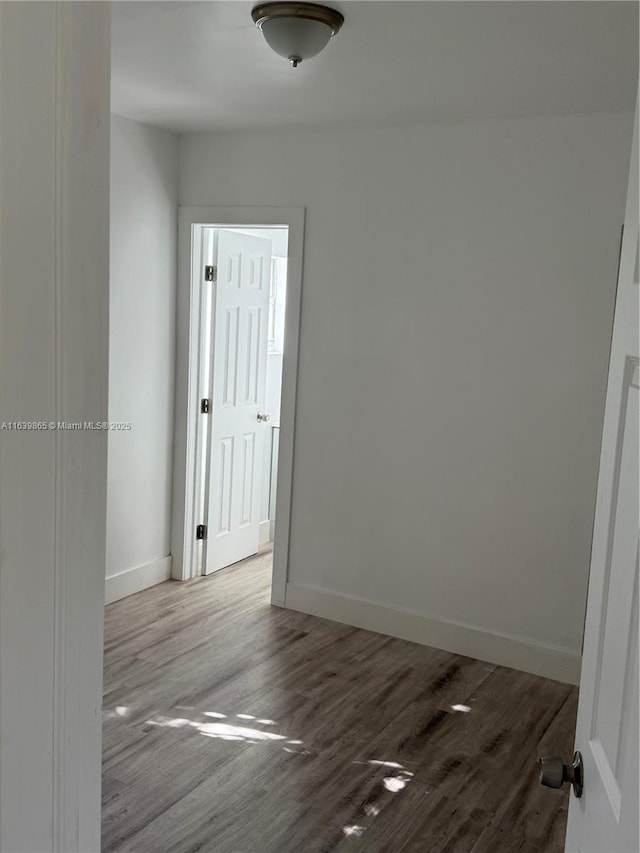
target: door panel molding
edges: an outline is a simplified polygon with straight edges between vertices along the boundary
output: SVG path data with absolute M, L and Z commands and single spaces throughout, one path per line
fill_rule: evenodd
M 264 458 L 262 451 L 267 429 L 257 420 L 265 401 L 267 349 L 266 321 L 269 296 L 266 279 L 259 288 L 251 286 L 251 260 L 260 254 L 264 262 L 259 266 L 265 279 L 271 268 L 272 240 L 265 237 L 207 225 L 195 229 L 213 231 L 215 247 L 215 266 L 226 266 L 230 257 L 239 259 L 240 287 L 232 288 L 203 284 L 204 288 L 212 288 L 211 338 L 197 343 L 200 355 L 210 365 L 209 384 L 201 385 L 199 393 L 211 401 L 210 417 L 204 419 L 209 443 L 215 447 L 225 436 L 233 436 L 233 458 L 227 483 L 227 469 L 219 464 L 215 453 L 208 465 L 197 474 L 214 488 L 205 487 L 211 498 L 202 508 L 208 529 L 214 529 L 220 512 L 220 496 L 215 486 L 221 479 L 224 483 L 223 505 L 230 507 L 228 532 L 224 540 L 207 537 L 204 542 L 200 561 L 204 575 L 210 574 L 257 553 L 259 546 L 259 503 L 252 496 L 258 494 L 264 465 L 255 465 L 255 461 Z M 232 360 L 224 357 L 229 348 L 225 319 L 231 312 L 236 318 L 237 335 L 232 344 L 239 357 Z M 232 406 L 225 388 L 229 385 L 231 364 L 234 373 L 231 379 L 235 392 Z

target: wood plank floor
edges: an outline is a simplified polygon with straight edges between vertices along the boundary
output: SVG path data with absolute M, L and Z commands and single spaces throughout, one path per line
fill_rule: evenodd
M 103 797 L 103 851 L 128 853 L 418 853 L 562 853 L 569 793 L 539 787 L 534 764 L 538 753 L 570 754 L 573 742 L 578 690 L 552 681 L 309 616 L 269 606 L 270 560 L 268 552 L 211 577 L 184 584 L 168 582 L 108 606 L 106 613 Z

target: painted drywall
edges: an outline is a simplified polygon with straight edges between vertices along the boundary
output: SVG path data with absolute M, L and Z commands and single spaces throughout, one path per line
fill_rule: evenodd
M 107 601 L 140 588 L 140 578 L 144 578 L 144 586 L 170 577 L 170 508 L 172 459 L 177 223 L 178 143 L 176 135 L 113 115 L 111 139 L 111 263 L 109 421 L 131 424 L 131 429 L 109 431 L 107 527 Z
M 287 248 L 286 243 L 278 247 L 285 255 L 274 258 L 275 295 L 273 331 L 273 342 L 267 356 L 265 400 L 265 410 L 269 415 L 274 426 L 279 424 L 281 404 L 283 367 L 283 351 L 285 324 L 286 290 L 287 263 L 286 256 Z M 265 448 L 266 453 L 261 494 L 261 518 L 271 521 L 267 528 L 271 537 L 275 520 L 275 511 L 277 471 L 274 461 L 279 437 L 279 429 L 273 429 L 271 435 L 271 440 Z
M 275 422 L 279 421 L 281 401 L 281 391 L 283 360 L 283 353 L 272 352 L 268 354 L 267 361 L 266 400 L 265 407 L 271 418 Z
M 289 577 L 291 589 L 384 606 L 445 623 L 452 623 L 572 657 L 574 674 L 579 665 L 620 230 L 623 218 L 632 124 L 631 114 L 485 121 L 446 126 L 424 125 L 338 132 L 196 134 L 181 137 L 181 205 L 303 205 L 307 208 L 296 424 Z
M 272 422 L 277 424 L 279 420 L 281 394 L 283 357 L 281 353 L 270 353 L 267 357 L 266 390 L 265 399 L 265 412 L 269 414 Z M 272 429 L 270 429 L 268 439 L 264 443 L 260 504 L 260 513 L 261 523 L 275 519 L 270 516 L 273 445 Z

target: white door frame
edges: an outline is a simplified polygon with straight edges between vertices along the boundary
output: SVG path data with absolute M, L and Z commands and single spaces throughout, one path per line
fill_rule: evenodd
M 291 511 L 296 401 L 305 209 L 301 207 L 187 207 L 179 208 L 179 229 L 174 456 L 172 524 L 172 578 L 179 580 L 189 580 L 198 574 L 192 552 L 195 540 L 196 438 L 199 406 L 198 389 L 198 319 L 191 307 L 200 304 L 201 270 L 193 270 L 194 259 L 200 257 L 193 244 L 193 225 L 204 225 L 224 228 L 274 226 L 288 227 L 287 293 L 284 342 L 275 535 L 271 602 L 283 607 L 288 573 L 289 539 Z

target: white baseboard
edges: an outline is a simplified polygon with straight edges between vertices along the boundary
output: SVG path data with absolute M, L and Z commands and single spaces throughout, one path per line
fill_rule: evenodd
M 136 567 L 106 578 L 105 585 L 105 603 L 108 604 L 170 579 L 171 575 L 172 557 L 170 555 L 153 562 Z
M 305 585 L 288 582 L 286 588 L 285 607 L 335 621 L 437 648 L 571 684 L 579 684 L 582 655 L 565 649 L 541 644 L 522 638 L 496 634 L 461 624 L 441 620 L 415 612 L 345 596 Z
M 272 523 L 270 520 L 266 520 L 259 523 L 259 543 L 260 545 L 264 544 L 272 539 L 271 532 Z

